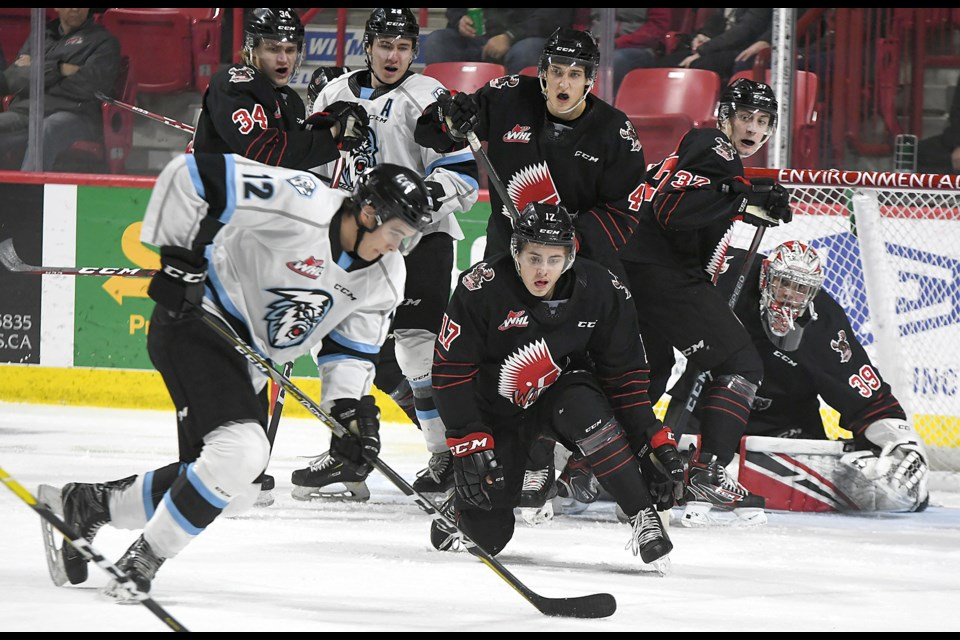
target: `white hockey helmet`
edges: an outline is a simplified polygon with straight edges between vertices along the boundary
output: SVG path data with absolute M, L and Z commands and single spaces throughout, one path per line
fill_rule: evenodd
M 778 245 L 761 264 L 759 285 L 760 293 L 760 309 L 763 327 L 769 339 L 779 348 L 786 351 L 793 351 L 798 349 L 804 328 L 797 322 L 809 308 L 811 319 L 817 319 L 812 302 L 822 286 L 825 277 L 819 255 L 812 247 L 799 241 L 791 240 Z

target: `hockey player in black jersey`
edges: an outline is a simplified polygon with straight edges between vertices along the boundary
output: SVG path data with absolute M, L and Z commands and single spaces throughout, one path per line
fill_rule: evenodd
M 500 553 L 513 535 L 528 449 L 541 433 L 586 456 L 599 480 L 629 517 L 633 529 L 628 547 L 648 564 L 660 561 L 672 548 L 655 505 L 668 507 L 682 497 L 682 469 L 671 431 L 654 416 L 647 392 L 646 363 L 629 291 L 615 275 L 598 263 L 576 256 L 574 224 L 563 206 L 530 202 L 520 214 L 508 253 L 495 255 L 463 272 L 446 312 L 434 352 L 433 379 L 436 402 L 447 429 L 447 443 L 454 457 L 456 492 L 443 507 L 449 513 L 454 507 L 459 528 L 489 553 Z M 452 546 L 457 533 L 435 524 L 430 532 L 433 545 L 443 550 Z M 641 474 L 640 465 L 646 465 L 648 477 Z
M 752 405 L 745 433 L 765 438 L 744 438 L 740 466 L 740 482 L 767 499 L 767 507 L 804 511 L 911 511 L 925 508 L 928 497 L 926 485 L 927 459 L 924 443 L 906 420 L 905 412 L 864 349 L 840 304 L 822 286 L 825 275 L 820 256 L 811 245 L 791 240 L 777 246 L 748 272 L 736 311 L 763 360 L 764 376 Z M 821 411 L 821 399 L 839 413 L 839 426 L 853 433 L 852 443 L 829 450 L 820 445 L 827 437 Z M 743 250 L 734 250 L 716 286 L 727 296 L 735 287 L 744 257 Z M 687 398 L 689 387 L 671 390 L 672 397 Z M 770 437 L 800 439 L 787 445 L 769 441 Z M 696 429 L 697 408 L 690 426 Z
M 419 118 L 415 139 L 418 143 L 439 150 L 463 147 L 465 134 L 472 130 L 481 141 L 486 141 L 489 158 L 518 211 L 530 202 L 562 203 L 575 217 L 578 255 L 596 260 L 623 276 L 616 254 L 633 232 L 643 194 L 646 166 L 641 144 L 627 115 L 592 94 L 599 69 L 600 51 L 591 33 L 564 27 L 556 30 L 547 40 L 540 58 L 538 77 L 508 76 L 495 80 L 473 94 L 444 95 Z M 538 512 L 547 499 L 554 476 L 552 446 L 537 447 L 543 461 L 533 461 L 524 502 L 524 516 L 532 509 L 532 521 L 545 516 Z M 492 214 L 487 223 L 485 257 L 508 251 L 512 229 L 509 211 L 494 188 L 489 189 Z
M 562 27 L 548 39 L 540 59 L 538 79 L 517 74 L 496 79 L 473 94 L 446 95 L 426 109 L 418 122 L 415 141 L 439 151 L 465 146 L 464 136 L 469 130 L 488 143 L 487 155 L 519 212 L 528 202 L 562 203 L 575 217 L 578 252 L 619 271 L 614 256 L 635 227 L 646 168 L 640 140 L 626 115 L 590 93 L 598 74 L 599 50 L 591 33 Z M 491 214 L 487 228 L 485 257 L 508 251 L 512 231 L 510 214 L 495 189 L 490 189 Z
M 471 209 L 478 197 L 477 164 L 469 148 L 440 153 L 416 144 L 412 138 L 418 117 L 444 88 L 436 79 L 410 70 L 418 51 L 420 29 L 412 10 L 405 8 L 376 8 L 371 11 L 364 30 L 365 67 L 331 79 L 316 97 L 314 111 L 322 111 L 331 103 L 355 101 L 371 115 L 369 139 L 350 153 L 340 186 L 347 188 L 369 167 L 388 162 L 409 168 L 422 176 L 431 196 L 433 221 L 417 248 L 405 257 L 408 273 L 402 302 L 377 365 L 376 386 L 395 399 L 421 429 L 431 457 L 412 485 L 421 493 L 445 493 L 453 484 L 451 457 L 445 445 L 444 426 L 437 413 L 432 396 L 431 370 L 433 350 L 443 313 L 449 299 L 455 240 L 464 238 L 455 214 Z M 298 499 L 325 500 L 366 500 L 370 495 L 363 474 L 350 475 L 334 467 L 328 455 L 322 454 L 292 474 L 293 496 Z M 321 175 L 332 171 L 332 167 L 320 168 Z
M 410 250 L 430 220 L 427 191 L 416 171 L 385 163 L 365 174 L 352 195 L 326 186 L 310 172 L 265 166 L 242 156 L 198 153 L 178 156 L 162 170 L 148 204 L 140 241 L 160 248 L 161 269 L 152 279 L 147 293 L 155 302 L 147 345 L 151 361 L 162 376 L 176 410 L 179 459 L 156 470 L 107 483 L 69 483 L 62 488 L 63 518 L 89 541 L 104 524 L 144 531 L 116 564 L 146 593 L 162 562 L 177 555 L 223 513 L 241 513 L 252 504 L 261 486 L 255 482 L 269 458 L 265 408 L 259 394 L 268 381 L 233 344 L 217 336 L 207 321 L 217 322 L 271 362 L 290 362 L 318 348 L 330 356 L 319 368 L 322 407 L 350 432 L 331 439 L 331 456 L 354 469 L 379 453 L 379 412 L 371 390 L 377 354 L 402 295 L 406 269 L 400 252 Z M 73 585 L 87 580 L 86 560 L 69 544 L 62 549 L 65 573 Z M 113 581 L 105 594 L 120 597 L 127 592 Z
M 762 362 L 745 329 L 729 307 L 728 301 L 712 284 L 708 270 L 721 262 L 735 220 L 768 227 L 790 220 L 789 194 L 781 185 L 746 181 L 741 158 L 752 156 L 773 133 L 777 120 L 778 103 L 770 86 L 741 78 L 724 90 L 718 108 L 718 128 L 692 129 L 681 139 L 676 151 L 650 170 L 638 228 L 619 255 L 626 269 L 637 306 L 642 312 L 638 318 L 651 369 L 650 397 L 655 403 L 664 392 L 673 365 L 675 348 L 688 358 L 688 365 L 714 374 L 712 381 L 703 391 L 702 445 L 689 466 L 687 501 L 716 506 L 754 523 L 764 522 L 763 499 L 749 494 L 724 472 L 724 467 L 732 461 L 746 426 L 750 406 L 763 375 Z
M 304 30 L 295 8 L 255 8 L 250 11 L 244 23 L 244 44 L 241 54 L 242 62 L 219 70 L 213 77 L 203 99 L 193 143 L 194 151 L 214 153 L 235 153 L 268 165 L 299 169 L 309 169 L 337 159 L 341 149 L 352 149 L 367 138 L 367 114 L 354 103 L 344 102 L 330 105 L 326 111 L 307 119 L 303 100 L 288 84 L 297 72 L 303 56 Z

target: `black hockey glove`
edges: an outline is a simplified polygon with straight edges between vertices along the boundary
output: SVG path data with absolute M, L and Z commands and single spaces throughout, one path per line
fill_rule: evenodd
M 179 246 L 162 246 L 160 252 L 161 269 L 152 279 L 148 288 L 148 296 L 173 314 L 178 316 L 191 311 L 200 304 L 204 295 L 204 283 L 206 278 L 208 263 L 202 254 Z
M 428 193 L 432 210 L 434 212 L 439 211 L 443 204 L 442 197 L 446 194 L 443 185 L 435 181 L 429 180 L 425 180 L 424 183 L 427 188 Z
M 313 73 L 307 87 L 307 94 L 308 98 L 307 111 L 312 112 L 314 103 L 320 93 L 329 81 L 350 71 L 349 67 L 329 66 L 319 66 Z
M 792 218 L 792 212 L 789 203 L 789 192 L 781 185 L 772 179 L 768 178 L 756 178 L 751 181 L 741 178 L 736 178 L 721 187 L 721 191 L 729 191 L 744 196 L 737 202 L 737 215 L 742 217 L 743 221 L 751 225 L 771 227 L 790 222 Z
M 325 110 L 314 114 L 306 120 L 305 129 L 320 128 L 331 128 L 338 124 L 338 128 L 334 140 L 341 151 L 351 152 L 357 149 L 367 141 L 369 133 L 369 118 L 363 107 L 356 103 L 341 101 L 337 101 L 327 106 Z
M 379 421 L 380 413 L 373 395 L 366 395 L 358 399 L 339 399 L 334 402 L 331 413 L 335 420 L 349 432 L 349 436 L 339 437 L 335 435 L 331 438 L 330 453 L 335 460 L 352 463 L 358 467 L 358 473 L 369 473 L 371 467 L 367 461 L 374 459 L 379 455 L 381 444 L 379 433 Z
M 505 484 L 504 472 L 495 457 L 493 436 L 485 431 L 476 431 L 462 437 L 447 437 L 447 444 L 453 456 L 455 483 L 457 493 L 462 500 L 470 505 L 485 510 L 492 509 L 491 491 L 503 491 Z
M 440 120 L 441 129 L 452 139 L 458 142 L 464 140 L 469 132 L 474 131 L 479 123 L 479 106 L 472 95 L 458 92 L 454 94 L 443 92 L 438 98 L 438 116 Z
M 675 437 L 669 427 L 663 427 L 651 440 L 651 445 L 644 445 L 639 454 L 641 471 L 648 484 L 655 505 L 661 512 L 674 506 L 685 504 L 684 495 L 684 465 L 676 445 Z

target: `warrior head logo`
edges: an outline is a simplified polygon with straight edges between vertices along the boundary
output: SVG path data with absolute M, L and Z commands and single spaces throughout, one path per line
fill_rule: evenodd
M 844 331 L 846 330 L 838 330 L 838 336 L 836 340 L 832 340 L 830 344 L 832 349 L 840 354 L 840 359 L 841 363 L 846 363 L 852 358 L 852 349 Z
M 558 380 L 561 370 L 553 360 L 546 342 L 541 338 L 534 343 L 526 345 L 506 358 L 501 366 L 498 389 L 499 394 L 524 410 L 533 404 L 545 390 Z
M 280 298 L 268 306 L 270 310 L 264 318 L 267 322 L 268 338 L 272 347 L 285 348 L 302 344 L 323 320 L 334 304 L 331 295 L 321 290 L 291 289 L 268 289 Z
M 631 152 L 639 152 L 642 147 L 634 126 L 630 120 L 626 120 L 624 124 L 624 128 L 620 129 L 619 133 L 622 138 L 631 142 Z
M 254 75 L 254 71 L 251 67 L 243 66 L 238 67 L 232 67 L 228 69 L 230 77 L 229 83 L 240 83 L 253 81 Z
M 525 167 L 511 176 L 506 185 L 506 189 L 518 211 L 522 211 L 529 202 L 541 202 L 549 204 L 560 204 L 559 194 L 546 161 Z M 510 213 L 504 206 L 501 210 L 501 214 L 510 218 Z
M 495 274 L 494 270 L 488 267 L 484 261 L 476 265 L 472 270 L 463 276 L 461 282 L 468 290 L 473 291 L 480 289 L 485 281 L 490 281 L 494 278 Z
M 716 145 L 713 149 L 719 156 L 728 161 L 732 161 L 737 155 L 737 151 L 731 142 L 720 137 L 715 138 Z

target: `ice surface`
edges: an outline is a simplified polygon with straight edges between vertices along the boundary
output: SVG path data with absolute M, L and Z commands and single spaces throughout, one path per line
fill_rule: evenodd
M 316 420 L 284 418 L 281 423 L 270 471 L 277 479 L 277 503 L 233 519 L 220 518 L 177 557 L 165 563 L 154 582 L 152 597 L 191 631 L 635 631 L 724 631 L 859 630 L 894 631 L 960 630 L 960 494 L 933 492 L 931 506 L 925 513 L 864 516 L 772 513 L 766 526 L 749 529 L 687 529 L 673 525 L 672 574 L 658 578 L 625 549 L 630 529 L 616 520 L 612 503 L 594 504 L 582 515 L 561 517 L 535 528 L 518 521 L 515 537 L 497 559 L 530 588 L 543 596 L 560 597 L 607 591 L 617 597 L 618 613 L 602 621 L 544 617 L 483 563 L 469 555 L 434 552 L 428 541 L 430 518 L 378 473 L 370 478 L 372 501 L 361 504 L 298 503 L 289 496 L 291 472 L 327 448 L 327 429 Z M 0 403 L 0 466 L 32 492 L 41 483 L 106 481 L 157 468 L 176 459 L 176 431 L 173 413 Z M 108 577 L 93 564 L 86 585 L 54 588 L 44 561 L 39 516 L 10 491 L 0 487 L 0 630 L 13 631 L 167 631 L 167 627 L 144 607 L 103 602 L 96 593 Z M 428 459 L 420 434 L 412 425 L 384 425 L 382 459 L 411 482 Z M 93 544 L 115 563 L 137 533 L 104 527 Z

